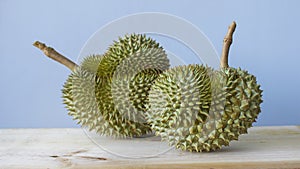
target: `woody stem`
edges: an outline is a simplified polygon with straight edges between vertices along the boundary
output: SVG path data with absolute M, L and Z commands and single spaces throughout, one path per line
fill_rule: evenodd
M 228 31 L 224 38 L 223 42 L 223 46 L 221 58 L 220 65 L 221 68 L 227 68 L 229 67 L 228 62 L 228 56 L 231 43 L 232 45 L 233 38 L 233 34 L 235 30 L 236 26 L 236 22 L 233 21 L 231 25 L 228 27 Z
M 43 51 L 45 55 L 54 60 L 64 65 L 70 69 L 72 71 L 76 70 L 75 69 L 78 65 L 66 57 L 57 52 L 56 50 L 52 48 L 45 45 L 45 44 L 38 41 L 37 41 L 33 43 L 34 46 L 38 48 L 42 51 Z

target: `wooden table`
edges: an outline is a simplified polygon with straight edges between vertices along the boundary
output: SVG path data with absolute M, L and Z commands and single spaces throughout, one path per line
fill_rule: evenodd
M 241 136 L 239 141 L 232 141 L 229 147 L 225 147 L 217 152 L 203 153 L 196 153 L 184 152 L 172 149 L 164 154 L 149 158 L 124 158 L 107 152 L 100 148 L 90 140 L 82 129 L 72 129 L 68 128 L 54 129 L 0 129 L 0 169 L 13 168 L 20 169 L 51 168 L 103 168 L 107 169 L 114 168 L 145 168 L 149 169 L 184 168 L 266 168 L 275 169 L 300 168 L 300 126 L 278 126 L 276 127 L 254 127 L 250 129 L 249 134 Z M 127 143 L 117 143 L 122 141 L 105 138 L 106 143 L 114 143 L 113 148 L 121 153 L 123 148 L 128 148 Z M 146 140 L 147 144 L 153 142 L 159 145 L 159 138 L 153 137 L 150 139 Z M 136 148 L 142 148 L 137 146 Z

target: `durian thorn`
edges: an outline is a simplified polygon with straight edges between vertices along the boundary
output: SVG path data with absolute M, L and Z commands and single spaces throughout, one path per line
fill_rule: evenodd
M 228 31 L 224 38 L 223 42 L 223 46 L 221 58 L 220 65 L 221 68 L 227 68 L 229 67 L 228 62 L 228 56 L 231 43 L 232 45 L 233 39 L 233 34 L 235 30 L 236 26 L 236 22 L 234 20 L 231 25 L 228 27 Z
M 38 41 L 37 41 L 33 43 L 33 47 L 34 46 L 38 48 L 42 51 L 43 51 L 45 55 L 54 60 L 64 65 L 70 69 L 72 71 L 76 70 L 75 69 L 78 65 L 66 57 L 57 52 L 56 50 L 51 47 L 46 46 L 45 44 Z

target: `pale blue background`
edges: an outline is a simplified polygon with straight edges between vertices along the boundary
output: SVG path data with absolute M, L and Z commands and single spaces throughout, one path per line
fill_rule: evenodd
M 80 1 L 72 1 L 50 0 L 46 1 L 34 0 L 0 0 L 0 75 L 1 79 L 0 98 L 0 128 L 31 127 L 77 127 L 76 122 L 69 117 L 61 101 L 61 86 L 70 72 L 64 67 L 44 57 L 41 52 L 31 45 L 37 39 L 53 46 L 71 59 L 76 60 L 80 50 L 86 41 L 97 29 L 111 21 L 123 16 L 139 12 L 164 12 L 179 16 L 188 20 L 201 29 L 213 43 L 220 54 L 222 41 L 228 25 L 233 20 L 237 20 L 238 26 L 230 55 L 230 62 L 232 66 L 245 68 L 258 77 L 258 81 L 264 90 L 264 101 L 261 114 L 256 125 L 300 125 L 299 109 L 300 63 L 300 32 L 300 1 L 294 0 L 250 0 L 242 1 L 238 0 L 208 1 L 153 0 L 149 1 L 134 0 Z

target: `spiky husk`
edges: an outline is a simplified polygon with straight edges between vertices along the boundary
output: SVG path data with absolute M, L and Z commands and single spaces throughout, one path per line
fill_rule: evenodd
M 231 140 L 237 140 L 239 135 L 247 132 L 247 128 L 251 127 L 257 116 L 260 111 L 261 95 L 262 92 L 257 84 L 254 76 L 245 71 L 238 69 L 229 68 L 218 71 L 214 71 L 210 68 L 197 65 L 190 65 L 188 66 L 180 66 L 169 70 L 159 76 L 150 91 L 147 118 L 152 127 L 156 132 L 156 134 L 161 136 L 163 140 L 167 140 L 171 146 L 174 146 L 179 149 L 191 151 L 211 151 L 219 149 L 223 146 L 228 146 Z
M 100 62 L 103 58 L 103 55 L 92 55 L 84 58 L 83 59 L 80 64 L 81 69 L 85 71 L 89 72 L 94 75 L 96 75 L 96 73 L 98 69 Z
M 74 71 L 70 74 L 63 87 L 62 91 L 63 95 L 62 96 L 64 105 L 68 110 L 68 114 L 82 126 L 94 131 L 95 131 L 101 135 L 116 135 L 115 131 L 110 128 L 108 123 L 102 116 L 98 109 L 95 94 L 95 79 L 97 70 L 102 56 L 98 55 L 95 55 L 84 58 L 84 59 L 79 67 L 76 67 Z
M 176 148 L 187 149 L 193 149 L 197 150 L 205 145 L 200 145 L 202 138 L 205 142 L 205 130 L 203 129 L 205 122 L 209 116 L 209 110 L 211 102 L 211 81 L 210 81 L 208 69 L 201 65 L 189 65 L 187 66 L 180 66 L 167 70 L 157 78 L 149 93 L 149 101 L 148 110 L 146 114 L 149 123 L 152 129 L 156 131 L 156 134 L 161 136 L 163 140 L 167 140 L 171 146 L 175 145 Z
M 163 71 L 163 69 L 169 68 L 169 61 L 164 50 L 156 41 L 149 37 L 144 34 L 131 34 L 129 35 L 125 35 L 125 37 L 121 38 L 117 41 L 116 41 L 110 46 L 105 54 L 103 59 L 100 64 L 98 68 L 97 76 L 113 76 L 120 64 L 124 63 L 124 58 L 132 62 L 133 62 L 133 59 L 137 59 L 139 63 L 143 63 L 144 65 L 151 64 L 150 66 L 161 67 Z M 132 66 L 127 68 L 131 69 L 136 65 L 130 65 Z M 140 55 L 139 58 L 135 56 Z M 125 69 L 125 67 L 122 68 Z M 141 66 L 143 65 L 138 65 Z
M 147 102 L 148 92 L 153 82 L 162 71 L 166 70 L 169 66 L 169 61 L 163 49 L 155 41 L 150 38 L 148 38 L 144 35 L 133 34 L 125 37 L 116 42 L 110 47 L 99 65 L 96 79 L 101 79 L 96 85 L 96 91 L 98 107 L 105 119 L 109 121 L 110 127 L 114 129 L 118 133 L 118 136 L 128 137 L 139 136 L 150 133 L 152 131 L 146 122 L 144 113 L 145 109 L 144 104 Z
M 238 126 L 238 130 L 240 134 L 247 133 L 248 128 L 252 127 L 253 122 L 255 122 L 258 115 L 261 112 L 260 105 L 263 102 L 262 97 L 262 91 L 259 84 L 258 84 L 255 76 L 251 74 L 244 70 L 232 68 L 226 68 L 221 70 L 224 75 L 225 73 L 226 81 L 226 85 L 224 90 L 226 91 L 226 97 L 225 112 L 227 116 L 231 115 L 233 119 L 239 119 L 239 121 L 229 121 L 228 124 L 232 123 L 232 126 Z

